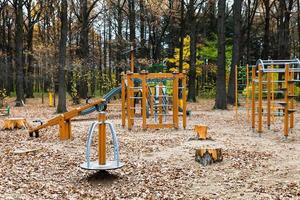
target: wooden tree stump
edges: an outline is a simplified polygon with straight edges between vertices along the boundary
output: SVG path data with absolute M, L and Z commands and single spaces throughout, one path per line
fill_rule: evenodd
M 207 128 L 208 130 L 207 126 L 203 125 L 195 125 L 195 128 L 194 128 L 197 134 L 197 139 L 204 140 L 208 139 L 207 138 Z
M 15 128 L 19 129 L 24 128 L 28 128 L 29 126 L 25 118 L 7 118 L 9 119 L 5 119 L 4 122 L 3 129 L 9 129 L 11 130 Z
M 195 160 L 200 163 L 204 166 L 206 166 L 215 162 L 221 162 L 223 160 L 222 153 L 222 149 L 220 148 L 199 148 L 201 149 L 196 149 Z

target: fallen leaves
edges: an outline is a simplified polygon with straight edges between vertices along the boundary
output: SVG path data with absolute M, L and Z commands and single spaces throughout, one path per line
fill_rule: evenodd
M 121 127 L 120 114 L 115 107 L 108 114 L 109 120 L 113 122 L 118 133 L 121 159 L 125 164 L 123 168 L 105 173 L 83 170 L 78 166 L 85 161 L 87 131 L 92 121 L 72 121 L 72 140 L 61 142 L 58 138 L 58 127 L 52 127 L 42 130 L 39 138 L 30 139 L 26 130 L 6 131 L 1 131 L 0 138 L 0 174 L 2 178 L 0 182 L 0 199 L 7 199 L 230 199 L 262 199 L 267 198 L 276 199 L 296 199 L 300 197 L 300 145 L 299 128 L 294 130 L 292 142 L 283 143 L 276 139 L 280 133 L 264 133 L 262 138 L 258 138 L 243 120 L 239 124 L 233 120 L 234 112 L 211 110 L 213 102 L 209 100 L 204 100 L 196 104 L 191 104 L 192 116 L 188 118 L 188 130 L 175 130 L 171 129 L 142 131 L 140 119 L 136 121 L 134 130 L 130 131 Z M 194 161 L 195 148 L 205 144 L 209 141 L 189 141 L 188 139 L 195 135 L 193 128 L 195 124 L 204 124 L 208 126 L 210 135 L 215 140 L 208 143 L 223 146 L 223 162 L 204 167 Z M 24 108 L 12 108 L 12 114 L 16 117 L 24 117 L 30 122 L 37 118 L 45 120 L 54 116 L 54 108 L 49 108 L 45 105 L 41 105 L 37 100 L 29 100 Z M 97 137 L 96 135 L 92 147 L 92 160 L 97 159 Z M 108 158 L 112 158 L 112 151 L 109 140 L 111 134 L 108 134 L 107 149 Z M 95 118 L 97 113 L 93 114 L 79 118 Z M 26 150 L 20 154 L 14 154 L 14 151 L 22 149 Z M 41 148 L 43 150 L 29 151 Z

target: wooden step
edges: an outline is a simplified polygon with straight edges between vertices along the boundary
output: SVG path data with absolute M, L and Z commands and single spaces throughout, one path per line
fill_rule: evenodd
M 289 97 L 290 99 L 298 97 L 298 95 L 288 95 L 288 99 Z
M 278 102 L 278 104 L 280 104 L 282 106 L 286 106 L 287 104 L 287 102 Z
M 290 114 L 296 112 L 298 110 L 296 109 L 288 109 L 288 113 Z

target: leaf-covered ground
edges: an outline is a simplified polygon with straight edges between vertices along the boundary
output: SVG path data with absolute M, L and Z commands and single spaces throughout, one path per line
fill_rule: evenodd
M 1 131 L 0 138 L 0 199 L 300 199 L 300 123 L 299 114 L 296 114 L 296 126 L 287 141 L 282 140 L 282 118 L 278 118 L 270 130 L 265 129 L 261 137 L 250 128 L 245 111 L 240 111 L 237 121 L 231 108 L 227 111 L 212 110 L 213 100 L 202 100 L 196 104 L 189 104 L 188 108 L 192 110 L 192 114 L 188 119 L 188 126 L 186 130 L 181 129 L 177 130 L 154 130 L 142 131 L 140 127 L 141 121 L 136 121 L 134 130 L 129 131 L 121 126 L 120 109 L 117 101 L 112 105 L 108 107 L 108 119 L 114 123 L 118 134 L 120 145 L 120 157 L 125 166 L 117 170 L 107 172 L 85 171 L 78 166 L 85 161 L 85 147 L 87 130 L 92 121 L 72 121 L 72 140 L 63 142 L 58 140 L 58 127 L 53 127 L 40 131 L 40 138 L 30 139 L 26 130 Z M 36 119 L 46 120 L 54 116 L 55 109 L 41 104 L 41 100 L 37 99 L 28 101 L 25 107 L 19 108 L 12 107 L 12 117 L 24 117 L 33 125 L 32 121 Z M 195 149 L 203 146 L 215 146 L 223 148 L 224 161 L 205 167 L 194 161 Z M 206 124 L 209 128 L 209 135 L 213 140 L 202 141 L 188 140 L 196 135 L 192 128 L 197 124 Z M 38 149 L 37 151 L 19 154 L 13 152 L 21 149 Z M 93 146 L 92 157 L 96 158 L 97 141 Z M 95 118 L 97 113 L 78 118 Z M 111 157 L 111 149 L 107 148 L 107 155 Z M 0 117 L 0 126 L 4 118 Z

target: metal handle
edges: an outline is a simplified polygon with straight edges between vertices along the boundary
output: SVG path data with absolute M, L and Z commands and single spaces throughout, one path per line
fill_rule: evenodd
M 96 126 L 101 124 L 105 124 L 109 126 L 112 137 L 112 139 L 114 147 L 114 160 L 117 161 L 117 165 L 119 166 L 119 150 L 118 141 L 115 129 L 112 123 L 110 122 L 93 122 L 88 131 L 88 136 L 86 146 L 86 156 L 87 166 L 90 167 L 90 158 L 91 146 L 94 133 Z

